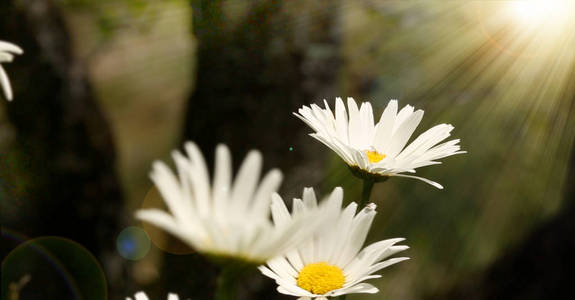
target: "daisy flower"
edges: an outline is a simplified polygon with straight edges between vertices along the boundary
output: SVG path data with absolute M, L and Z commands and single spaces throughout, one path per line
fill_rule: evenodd
M 11 62 L 13 59 L 15 54 L 23 54 L 23 50 L 19 47 L 11 43 L 0 41 L 0 85 L 3 90 L 5 98 L 9 101 L 11 101 L 13 96 L 11 87 L 9 79 L 6 72 L 1 64 L 7 62 Z
M 382 181 L 392 176 L 406 177 L 418 179 L 442 189 L 442 185 L 424 178 L 401 173 L 415 173 L 415 168 L 442 163 L 436 160 L 449 156 L 466 152 L 460 151 L 459 138 L 437 145 L 449 136 L 454 127 L 449 124 L 439 124 L 429 129 L 420 135 L 407 146 L 408 141 L 423 117 L 423 110 L 414 111 L 413 106 L 407 105 L 398 112 L 398 100 L 391 100 L 388 104 L 377 123 L 375 123 L 371 104 L 367 102 L 362 103 L 359 109 L 353 98 L 347 98 L 347 110 L 341 98 L 337 98 L 335 106 L 335 116 L 326 101 L 323 109 L 314 104 L 300 108 L 295 115 L 311 127 L 316 132 L 311 135 L 337 153 L 351 168 L 354 174 L 360 178 L 375 181 Z
M 149 299 L 145 293 L 140 291 L 141 292 L 137 292 L 134 296 L 134 298 L 128 297 L 126 297 L 126 300 L 149 300 Z M 170 293 L 169 292 L 167 300 L 179 300 L 179 298 L 176 294 Z
M 215 163 L 215 172 L 211 185 L 205 161 L 197 146 L 189 141 L 185 146 L 187 156 L 177 151 L 172 154 L 177 168 L 177 177 L 163 162 L 154 162 L 151 178 L 161 194 L 170 213 L 159 209 L 143 209 L 136 212 L 137 218 L 155 225 L 172 234 L 207 256 L 224 262 L 232 260 L 250 265 L 260 265 L 270 258 L 280 255 L 311 235 L 324 218 L 311 212 L 300 215 L 284 226 L 274 226 L 270 219 L 270 207 L 273 193 L 278 189 L 282 179 L 282 173 L 276 169 L 270 171 L 259 181 L 262 164 L 262 155 L 254 150 L 248 153 L 239 170 L 234 181 L 232 181 L 232 164 L 230 152 L 225 145 L 217 145 Z
M 389 239 L 374 243 L 361 250 L 375 215 L 375 204 L 371 203 L 356 214 L 357 204 L 352 202 L 342 211 L 341 207 L 343 196 L 342 188 L 336 188 L 325 202 L 332 221 L 316 232 L 313 238 L 299 246 L 285 255 L 271 259 L 263 266 L 258 267 L 264 275 L 274 279 L 278 286 L 277 291 L 283 294 L 299 297 L 299 300 L 320 299 L 355 293 L 377 293 L 378 289 L 372 285 L 363 281 L 381 276 L 372 274 L 384 268 L 407 259 L 404 257 L 385 259 L 398 252 L 408 249 L 408 246 L 394 245 L 404 238 Z M 294 212 L 290 215 L 285 205 L 273 211 L 273 221 L 278 225 L 286 224 L 297 214 L 316 207 L 316 199 L 312 188 L 304 189 L 303 200 L 294 199 L 293 206 Z M 284 201 L 275 201 L 279 204 Z

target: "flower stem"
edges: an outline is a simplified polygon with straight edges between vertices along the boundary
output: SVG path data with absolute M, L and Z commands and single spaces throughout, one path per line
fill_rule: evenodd
M 359 207 L 360 209 L 366 206 L 369 201 L 372 189 L 375 183 L 375 181 L 374 180 L 364 179 L 363 181 L 363 185 L 361 201 Z
M 219 300 L 231 300 L 236 299 L 236 295 L 239 276 L 239 272 L 232 268 L 223 268 L 218 278 L 217 283 L 217 287 L 214 299 Z

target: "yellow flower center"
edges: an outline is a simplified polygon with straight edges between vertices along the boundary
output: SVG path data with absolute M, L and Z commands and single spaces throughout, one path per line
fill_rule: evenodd
M 322 295 L 330 291 L 342 288 L 345 282 L 345 277 L 342 270 L 339 267 L 323 262 L 308 264 L 299 272 L 297 279 L 297 285 L 301 288 L 306 290 L 314 294 Z
M 386 156 L 385 154 L 381 154 L 376 151 L 372 150 L 364 150 L 364 151 L 367 155 L 368 159 L 370 163 L 376 163 L 384 159 Z

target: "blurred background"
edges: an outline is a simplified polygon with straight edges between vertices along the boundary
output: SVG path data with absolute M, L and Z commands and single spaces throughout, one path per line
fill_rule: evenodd
M 301 195 L 303 187 L 312 186 L 324 196 L 335 186 L 344 186 L 346 202 L 358 200 L 362 183 L 350 174 L 342 160 L 306 134 L 311 130 L 290 114 L 302 105 L 349 96 L 372 103 L 378 116 L 391 98 L 425 110 L 425 116 L 415 135 L 440 122 L 455 125 L 454 135 L 469 153 L 445 159 L 442 165 L 418 169 L 419 174 L 445 185 L 442 191 L 418 181 L 397 178 L 375 186 L 373 197 L 379 212 L 367 242 L 396 237 L 407 237 L 409 261 L 382 271 L 383 277 L 372 282 L 382 290 L 378 295 L 350 295 L 349 299 L 564 299 L 570 292 L 575 243 L 575 154 L 573 147 L 575 128 L 575 1 L 478 1 L 276 0 L 4 0 L 0 2 L 0 39 L 20 45 L 26 53 L 4 66 L 11 79 L 15 97 L 14 102 L 0 101 L 0 193 L 2 221 L 2 299 L 77 299 L 120 299 L 144 288 L 153 299 L 163 299 L 169 290 L 191 299 L 212 299 L 218 269 L 175 239 L 132 218 L 135 209 L 163 205 L 148 176 L 152 160 L 170 161 L 170 153 L 188 139 L 197 142 L 211 163 L 216 143 L 224 142 L 231 147 L 236 167 L 250 148 L 264 152 L 265 169 L 279 166 L 286 176 L 280 193 L 287 199 Z M 277 294 L 272 280 L 255 275 L 242 283 L 240 299 L 290 299 Z

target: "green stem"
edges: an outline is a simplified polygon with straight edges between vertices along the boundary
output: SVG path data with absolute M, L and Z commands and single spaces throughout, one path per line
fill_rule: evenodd
M 363 185 L 361 201 L 359 205 L 360 209 L 366 206 L 369 201 L 372 189 L 375 183 L 375 181 L 374 180 L 364 179 L 363 181 Z
M 221 272 L 218 278 L 217 283 L 217 287 L 215 296 L 215 300 L 231 300 L 236 299 L 236 295 L 239 276 L 239 272 L 232 268 L 224 268 Z

